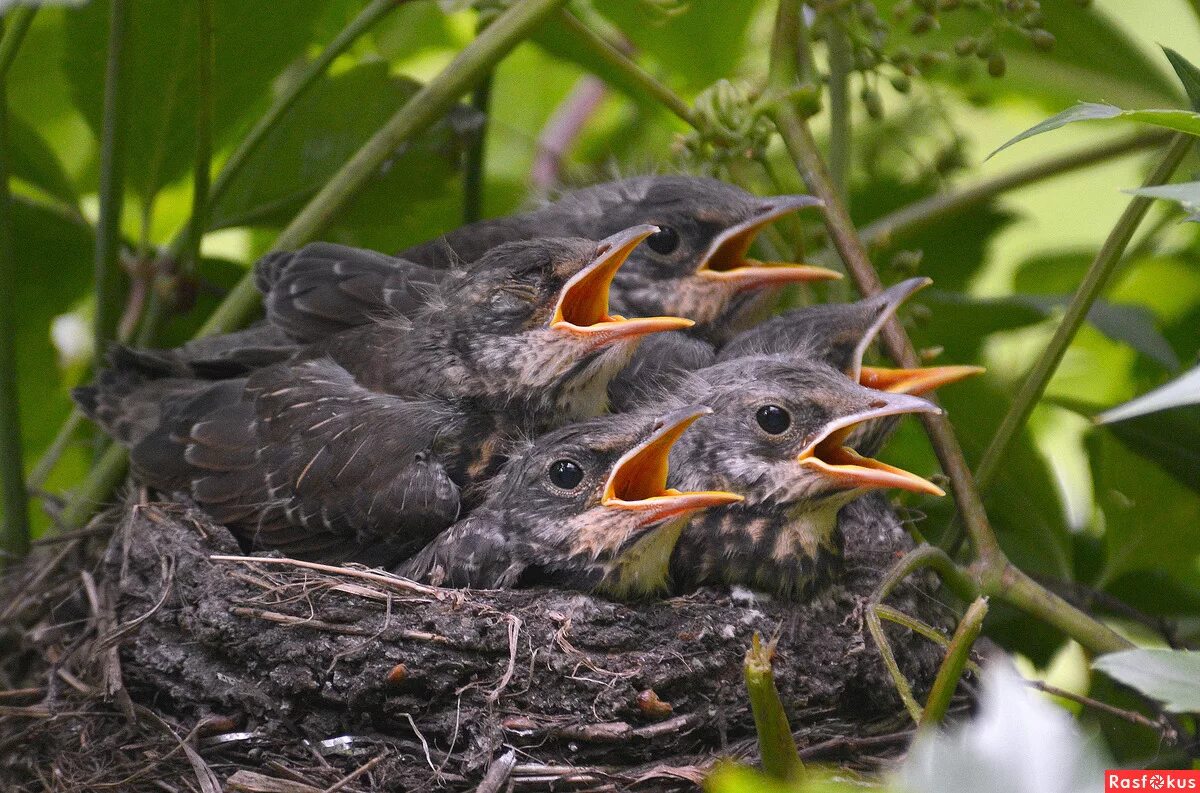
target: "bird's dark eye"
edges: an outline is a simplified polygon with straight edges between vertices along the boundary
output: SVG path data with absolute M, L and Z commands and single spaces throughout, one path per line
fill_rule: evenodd
M 756 413 L 756 420 L 759 426 L 766 432 L 773 435 L 784 434 L 791 425 L 792 421 L 790 413 L 785 409 L 777 405 L 770 404 L 760 407 Z
M 672 253 L 679 247 L 680 239 L 678 232 L 672 228 L 668 227 L 661 227 L 659 231 L 649 236 L 646 241 L 647 245 L 655 252 L 660 254 L 667 255 Z
M 561 489 L 570 490 L 578 486 L 584 477 L 583 468 L 576 462 L 565 459 L 553 461 L 548 470 L 548 475 L 552 484 Z

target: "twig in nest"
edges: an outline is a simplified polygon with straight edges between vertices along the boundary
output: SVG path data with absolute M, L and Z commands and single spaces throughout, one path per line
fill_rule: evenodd
M 222 555 L 212 555 L 208 558 L 213 561 L 229 561 L 250 564 L 270 564 L 291 566 L 335 575 L 351 577 L 372 581 L 381 585 L 402 591 L 433 596 L 440 598 L 450 595 L 460 594 L 453 591 L 421 584 L 396 576 L 381 572 L 375 572 L 355 567 L 342 567 L 286 558 Z
M 517 655 L 519 634 L 523 623 L 516 615 L 508 615 L 506 619 L 508 623 L 509 658 L 506 670 L 500 679 L 496 688 L 487 694 L 487 701 L 494 704 L 511 681 L 514 674 Z
M 343 788 L 353 781 L 371 770 L 389 755 L 389 751 L 385 750 L 349 774 L 345 776 L 329 787 L 324 790 L 323 793 L 335 793 Z
M 515 750 L 510 749 L 491 763 L 482 781 L 476 789 L 474 793 L 497 793 L 509 778 L 516 764 L 516 755 Z

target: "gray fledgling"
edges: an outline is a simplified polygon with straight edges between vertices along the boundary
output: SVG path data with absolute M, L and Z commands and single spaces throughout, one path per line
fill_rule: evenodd
M 690 405 L 659 416 L 648 413 L 604 417 L 564 427 L 539 438 L 513 457 L 488 485 L 488 498 L 472 514 L 446 531 L 398 571 L 411 578 L 456 587 L 502 588 L 535 582 L 594 592 L 621 599 L 634 599 L 658 594 L 666 590 L 668 563 L 676 541 L 688 517 L 704 509 L 737 503 L 742 497 L 723 491 L 680 492 L 667 487 L 670 448 L 691 424 L 712 411 Z
M 671 484 L 682 489 L 722 489 L 742 495 L 745 501 L 696 516 L 684 530 L 671 561 L 671 578 L 677 591 L 707 584 L 739 584 L 792 598 L 802 597 L 830 582 L 840 561 L 838 510 L 868 490 L 894 488 L 934 495 L 944 495 L 936 485 L 914 474 L 861 455 L 844 445 L 857 425 L 882 418 L 912 413 L 939 413 L 937 406 L 912 395 L 882 392 L 859 385 L 828 365 L 787 356 L 747 356 L 704 369 L 678 385 L 677 398 L 711 406 L 713 414 L 682 437 L 673 451 Z

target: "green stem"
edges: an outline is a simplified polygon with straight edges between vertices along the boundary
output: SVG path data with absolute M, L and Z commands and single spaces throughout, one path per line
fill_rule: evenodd
M 5 79 L 9 69 L 14 61 L 18 50 L 32 22 L 37 10 L 37 6 L 18 6 L 7 13 L 3 27 L 4 35 L 0 37 L 0 80 Z
M 84 420 L 84 415 L 79 409 L 74 408 L 27 478 L 27 486 L 31 492 L 43 487 L 58 461 L 67 448 L 73 436 L 82 424 Z
M 463 215 L 465 223 L 473 223 L 483 218 L 484 190 L 484 181 L 487 135 L 490 119 L 490 106 L 493 76 L 490 72 L 481 83 L 473 90 L 471 103 L 473 107 L 483 115 L 483 122 L 478 132 L 478 137 L 472 143 L 467 153 L 464 174 L 464 202 Z
M 1012 441 L 1024 426 L 1095 301 L 1106 288 L 1136 230 L 1150 207 L 1152 199 L 1139 196 L 1130 201 L 1090 266 L 1080 286 L 1072 298 L 1054 335 L 1019 389 L 977 468 L 977 480 L 980 488 L 985 488 L 990 484 Z M 1159 164 L 1144 182 L 1144 187 L 1162 184 L 1170 178 L 1192 145 L 1193 137 L 1177 133 Z
M 1106 626 L 1039 584 L 1011 564 L 1006 564 L 1000 574 L 982 582 L 982 589 L 985 594 L 1001 598 L 1029 614 L 1057 628 L 1077 641 L 1092 653 L 1101 654 L 1130 648 L 1134 645 Z
M 947 713 L 969 658 L 970 651 L 981 631 L 983 622 L 988 610 L 987 598 L 981 597 L 975 599 L 959 622 L 948 648 L 946 656 L 937 673 L 918 726 L 925 727 L 941 723 Z
M 861 295 L 870 296 L 882 291 L 882 285 L 844 205 L 832 183 L 807 124 L 795 109 L 783 101 L 773 105 L 771 113 L 786 146 L 810 191 L 825 202 L 825 227 Z M 946 417 L 925 414 L 922 418 L 927 434 L 949 480 L 977 552 L 984 559 L 1003 558 L 991 528 L 983 504 L 960 446 Z M 889 355 L 905 368 L 915 368 L 921 364 L 905 332 L 896 320 L 892 319 L 885 324 L 881 335 Z M 782 0 L 780 9 L 794 1 Z M 771 63 L 788 61 L 781 58 Z
M 637 90 L 647 98 L 661 105 L 694 128 L 700 129 L 702 123 L 688 104 L 638 65 L 615 45 L 588 27 L 569 11 L 561 10 L 557 16 L 557 21 L 567 30 L 573 34 L 578 42 L 590 53 L 624 75 L 632 88 Z
M 763 770 L 779 780 L 796 780 L 802 775 L 804 770 L 786 714 L 774 683 L 772 662 L 774 653 L 774 642 L 763 644 L 757 631 L 752 638 L 752 644 L 745 657 L 744 666 L 744 675 L 756 728 Z
M 66 505 L 57 522 L 60 529 L 66 531 L 83 527 L 90 518 L 99 504 L 119 485 L 128 465 L 128 456 L 125 448 L 113 442 L 93 465 L 87 476 Z
M 93 334 L 96 372 L 102 367 L 108 341 L 113 338 L 122 308 L 122 296 L 118 287 L 122 281 L 120 258 L 120 227 L 124 196 L 123 129 L 124 63 L 126 59 L 128 20 L 128 0 L 112 0 L 110 5 L 108 41 L 100 148 L 99 208 L 94 259 L 94 281 L 95 313 Z
M 835 15 L 829 15 L 826 27 L 829 63 L 829 98 L 830 118 L 829 169 L 832 182 L 845 204 L 849 206 L 848 184 L 852 141 L 849 95 L 849 77 L 853 66 L 849 41 L 840 19 Z
M 386 158 L 405 141 L 428 128 L 446 113 L 458 99 L 484 76 L 543 19 L 562 5 L 566 0 L 519 0 L 492 23 L 441 72 L 405 104 L 331 179 L 280 234 L 275 243 L 276 249 L 289 249 L 301 245 L 321 230 L 332 216 L 367 182 Z M 102 500 L 120 479 L 127 461 L 123 449 L 114 448 L 104 455 L 67 506 L 62 521 L 66 528 L 79 528 L 89 515 L 92 505 Z M 243 324 L 258 305 L 260 297 L 255 287 L 252 273 L 247 273 L 231 291 L 197 333 L 197 337 L 233 330 Z
M 1097 145 L 1092 145 L 1048 158 L 952 192 L 938 194 L 906 206 L 871 223 L 859 231 L 860 238 L 869 246 L 888 245 L 898 236 L 916 231 L 985 203 L 1004 193 L 1060 175 L 1075 171 L 1131 153 L 1159 145 L 1171 137 L 1169 132 L 1142 132 Z
M 20 425 L 20 410 L 17 386 L 18 363 L 16 357 L 15 291 L 17 282 L 17 265 L 13 247 L 12 204 L 9 189 L 9 150 L 6 83 L 0 78 L 0 505 L 4 508 L 0 523 L 0 567 L 7 561 L 21 558 L 28 552 L 30 540 L 28 495 L 24 478 L 23 446 Z M 4 22 L 0 19 L 0 34 L 4 33 Z

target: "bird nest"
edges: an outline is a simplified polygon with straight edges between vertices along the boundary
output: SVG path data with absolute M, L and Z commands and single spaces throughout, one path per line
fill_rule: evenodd
M 808 603 L 748 600 L 713 591 L 632 606 L 558 590 L 460 591 L 418 585 L 375 569 L 323 566 L 270 556 L 245 558 L 230 533 L 184 502 L 147 502 L 143 494 L 107 511 L 83 531 L 42 545 L 0 590 L 0 677 L 9 690 L 0 693 L 0 788 L 21 790 L 373 791 L 430 788 L 496 790 L 692 789 L 719 758 L 754 758 L 754 727 L 743 683 L 742 663 L 753 632 L 779 637 L 774 676 L 804 757 L 868 768 L 902 750 L 911 727 L 864 624 L 864 605 L 885 567 L 909 546 L 902 535 L 848 550 L 844 581 Z M 937 645 L 893 626 L 889 632 L 903 671 L 919 690 L 931 680 L 942 653 Z M 948 612 L 918 584 L 895 593 L 892 606 L 944 627 Z

